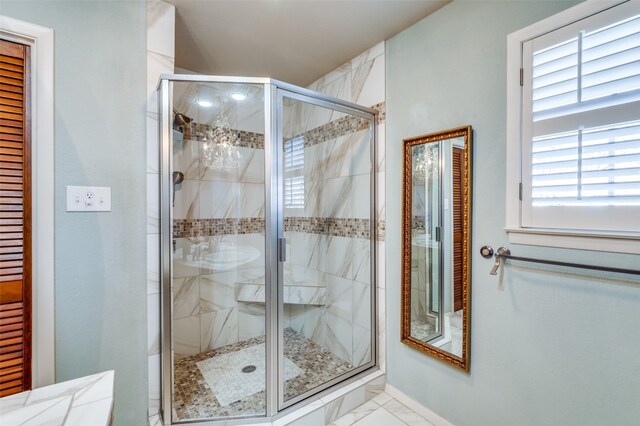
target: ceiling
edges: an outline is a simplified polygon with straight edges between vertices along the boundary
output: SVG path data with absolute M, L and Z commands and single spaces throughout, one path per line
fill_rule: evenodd
M 450 0 L 232 0 L 166 0 L 176 6 L 176 67 L 203 74 L 269 77 L 302 86 L 306 86 L 378 43 L 389 38 L 443 6 Z

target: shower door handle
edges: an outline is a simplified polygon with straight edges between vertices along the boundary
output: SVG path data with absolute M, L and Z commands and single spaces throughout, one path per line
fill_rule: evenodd
M 286 238 L 278 238 L 278 253 L 279 261 L 282 262 L 286 262 Z

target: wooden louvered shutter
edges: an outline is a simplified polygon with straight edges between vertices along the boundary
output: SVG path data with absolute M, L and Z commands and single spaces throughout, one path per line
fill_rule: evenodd
M 31 181 L 31 160 L 30 83 L 29 46 L 0 39 L 0 397 L 31 389 Z
M 462 256 L 463 250 L 463 232 L 462 177 L 462 163 L 464 150 L 459 148 L 453 148 L 452 166 L 453 180 L 453 252 L 453 288 L 454 312 L 463 308 L 462 279 L 462 274 L 463 260 Z

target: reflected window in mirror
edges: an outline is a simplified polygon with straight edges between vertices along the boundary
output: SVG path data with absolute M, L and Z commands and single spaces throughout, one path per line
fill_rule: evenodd
M 449 130 L 404 140 L 404 193 L 402 313 L 402 342 L 467 371 L 469 366 L 470 270 L 471 157 L 472 130 L 469 125 Z

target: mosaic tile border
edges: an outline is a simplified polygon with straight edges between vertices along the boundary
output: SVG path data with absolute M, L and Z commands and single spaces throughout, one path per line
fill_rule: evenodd
M 420 230 L 424 231 L 426 225 L 424 216 L 413 216 L 412 220 L 411 227 L 414 230 Z
M 377 111 L 378 112 L 378 116 L 377 123 L 378 125 L 383 123 L 386 119 L 386 104 L 385 102 L 381 102 L 370 107 L 373 109 Z
M 182 238 L 215 236 L 239 234 L 263 234 L 265 227 L 265 218 L 227 218 L 217 219 L 173 219 L 173 238 Z M 284 219 L 284 232 L 301 232 L 324 235 L 366 239 L 370 238 L 370 219 L 344 218 L 297 217 L 289 217 Z M 385 236 L 385 221 L 380 219 L 377 223 L 377 241 L 383 241 Z
M 265 218 L 215 218 L 211 219 L 173 219 L 173 238 L 193 237 L 216 236 L 220 235 L 247 234 L 264 233 L 265 225 Z
M 304 138 L 304 147 L 307 148 L 348 134 L 353 133 L 367 129 L 369 125 L 369 120 L 363 118 L 358 116 L 348 115 L 332 121 L 308 131 L 301 133 L 290 139 Z
M 285 231 L 296 232 L 301 232 L 342 237 L 370 239 L 370 219 L 346 218 L 332 218 L 310 217 L 288 217 L 284 219 L 284 227 Z
M 304 148 L 308 147 L 355 132 L 363 130 L 368 127 L 368 120 L 357 116 L 348 115 L 298 135 L 293 138 L 304 137 Z M 265 143 L 264 134 L 239 130 L 232 130 L 238 135 L 238 146 L 241 147 L 257 149 L 264 149 Z M 184 138 L 188 139 L 192 139 L 196 136 L 201 138 L 206 131 L 213 129 L 211 125 L 199 123 L 193 123 L 190 128 L 191 135 L 187 131 Z M 377 121 L 378 125 L 383 123 L 386 118 L 386 105 L 384 101 L 370 107 L 378 112 Z
M 360 117 L 351 115 L 347 115 L 318 127 L 295 136 L 293 139 L 300 137 L 304 137 L 304 148 L 308 147 L 355 132 L 364 130 L 368 127 L 369 121 Z M 378 112 L 376 124 L 382 124 L 386 118 L 386 102 L 381 102 L 370 107 Z
M 379 220 L 378 219 L 376 228 L 377 234 L 377 241 L 385 241 L 386 235 L 386 224 L 385 220 Z
M 256 149 L 264 149 L 265 143 L 264 134 L 240 130 L 232 129 L 232 130 L 238 137 L 238 141 L 237 146 L 240 147 Z M 215 127 L 210 125 L 201 123 L 193 123 L 187 131 L 185 131 L 185 139 L 189 139 L 193 140 L 195 138 L 202 139 L 207 131 L 211 130 Z

